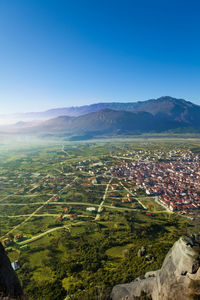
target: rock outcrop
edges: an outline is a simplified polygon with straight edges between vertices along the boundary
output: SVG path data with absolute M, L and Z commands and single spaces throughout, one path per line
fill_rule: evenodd
M 6 299 L 13 300 L 11 299 L 25 300 L 26 298 L 24 297 L 23 292 L 16 274 L 15 273 L 11 265 L 10 261 L 5 252 L 3 247 L 0 242 L 0 299 L 8 300 Z
M 138 278 L 134 281 L 128 284 L 121 284 L 114 287 L 111 294 L 111 300 L 129 300 L 140 299 L 145 293 L 150 299 L 157 300 L 177 300 L 196 299 L 200 299 L 200 236 L 188 236 L 179 239 L 173 246 L 168 253 L 160 270 L 150 272 L 146 273 L 145 278 L 143 279 Z
M 141 257 L 145 255 L 146 253 L 146 248 L 145 250 L 144 246 L 142 246 L 141 249 L 138 250 L 138 257 Z

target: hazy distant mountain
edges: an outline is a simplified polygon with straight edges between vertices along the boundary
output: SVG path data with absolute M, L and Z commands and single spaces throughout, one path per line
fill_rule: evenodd
M 177 99 L 167 96 L 156 99 L 153 99 L 145 101 L 134 102 L 124 103 L 117 102 L 109 103 L 100 103 L 82 106 L 61 108 L 52 109 L 42 112 L 27 113 L 8 115 L 0 115 L 0 119 L 5 119 L 21 121 L 27 121 L 38 120 L 43 121 L 48 119 L 55 118 L 61 116 L 78 116 L 106 109 L 109 109 L 123 111 L 143 111 L 148 112 L 154 115 L 157 114 L 166 114 L 178 120 L 182 120 L 190 122 L 195 120 L 197 115 L 200 111 L 200 106 L 194 104 L 188 101 L 181 99 Z
M 162 97 L 156 100 L 151 100 L 133 103 L 102 103 L 78 107 L 53 110 L 54 114 L 65 112 L 74 116 L 65 116 L 65 115 L 50 119 L 32 126 L 20 122 L 16 127 L 16 131 L 25 133 L 54 134 L 79 135 L 90 135 L 94 136 L 98 135 L 123 134 L 131 134 L 147 132 L 163 132 L 169 130 L 180 129 L 178 130 L 186 129 L 188 132 L 195 129 L 200 131 L 200 106 L 194 104 L 190 102 L 181 99 L 177 99 L 170 97 Z M 45 112 L 50 115 L 49 111 Z
M 46 134 L 56 134 L 79 135 L 88 135 L 92 136 L 107 135 L 113 135 L 134 134 L 148 132 L 161 132 L 177 128 L 188 127 L 188 125 L 186 122 L 175 120 L 173 118 L 158 114 L 154 115 L 150 113 L 142 111 L 138 112 L 116 111 L 108 109 L 76 117 L 62 116 L 44 122 L 37 126 L 27 128 L 24 132 Z
M 80 134 L 85 133 L 103 134 L 118 133 L 125 133 L 138 131 L 142 132 L 150 129 L 152 130 L 155 128 L 154 123 L 154 117 L 152 114 L 144 112 L 136 112 L 116 111 L 108 109 L 76 117 L 70 117 L 62 116 L 45 122 L 38 126 L 36 130 L 48 132 L 60 132 Z

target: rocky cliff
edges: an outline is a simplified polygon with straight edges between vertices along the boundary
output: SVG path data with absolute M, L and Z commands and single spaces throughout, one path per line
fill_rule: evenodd
M 0 299 L 2 299 L 7 300 L 7 299 L 11 300 L 14 299 L 23 300 L 27 299 L 23 296 L 23 292 L 18 279 L 13 269 L 12 268 L 10 261 L 5 252 L 3 247 L 0 242 Z
M 189 237 L 184 237 L 179 239 L 170 250 L 167 255 L 160 270 L 150 272 L 146 273 L 144 279 L 137 278 L 136 280 L 128 284 L 121 284 L 114 287 L 111 294 L 111 300 L 128 300 L 141 299 L 144 294 L 150 299 L 157 300 L 177 300 L 196 299 L 200 299 L 200 236 L 191 236 Z

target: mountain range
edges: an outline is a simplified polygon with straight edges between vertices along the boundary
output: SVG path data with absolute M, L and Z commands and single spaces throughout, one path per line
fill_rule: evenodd
M 165 132 L 170 130 L 193 131 L 200 131 L 200 106 L 184 100 L 166 96 L 161 98 L 144 101 L 125 103 L 120 103 L 116 102 L 110 103 L 100 103 L 77 107 L 61 108 L 50 110 L 40 113 L 34 113 L 35 119 L 30 122 L 23 122 L 27 118 L 31 116 L 31 113 L 25 114 L 25 118 L 20 122 L 11 127 L 15 132 L 45 134 L 59 134 L 73 136 L 89 136 L 112 135 L 135 134 L 157 132 Z

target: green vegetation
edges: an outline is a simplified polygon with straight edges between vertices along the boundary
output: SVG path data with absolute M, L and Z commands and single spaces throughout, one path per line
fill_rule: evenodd
M 131 215 L 125 214 L 115 213 L 115 216 L 109 217 L 110 222 L 92 223 L 85 224 L 85 233 L 77 227 L 73 228 L 71 233 L 65 230 L 51 234 L 44 243 L 42 238 L 36 242 L 30 244 L 30 249 L 20 255 L 20 259 L 21 269 L 17 272 L 23 283 L 24 289 L 36 299 L 52 299 L 51 289 L 51 285 L 43 290 L 43 284 L 49 282 L 57 284 L 61 298 L 64 292 L 67 295 L 71 295 L 72 299 L 96 299 L 98 293 L 97 286 L 101 291 L 102 299 L 107 299 L 112 286 L 118 283 L 128 282 L 150 270 L 159 268 L 167 252 L 183 231 L 183 226 L 186 227 L 185 221 L 174 216 L 162 215 L 154 216 L 154 219 L 150 221 L 147 217 L 138 213 L 133 220 L 129 220 Z M 147 261 L 145 257 L 138 258 L 137 252 L 143 245 L 147 250 L 147 254 L 152 255 L 153 261 Z M 24 281 L 27 272 L 30 277 Z

